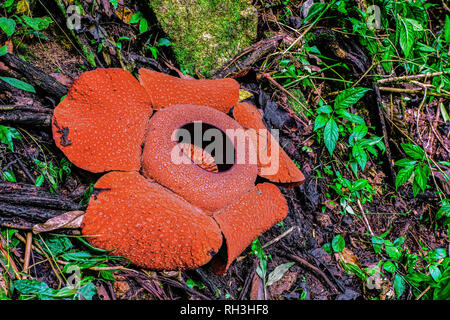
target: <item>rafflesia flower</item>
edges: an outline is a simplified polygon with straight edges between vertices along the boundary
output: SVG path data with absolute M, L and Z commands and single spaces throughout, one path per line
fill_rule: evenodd
M 232 262 L 255 238 L 286 217 L 288 208 L 285 198 L 274 184 L 266 182 L 255 185 L 257 175 L 276 183 L 288 185 L 298 185 L 304 181 L 303 175 L 282 149 L 270 133 L 261 133 L 265 128 L 257 108 L 247 103 L 239 103 L 239 85 L 234 79 L 204 80 L 181 79 L 141 68 L 139 81 L 123 69 L 98 69 L 83 74 L 74 82 L 67 95 L 55 109 L 52 124 L 55 143 L 74 165 L 91 172 L 105 173 L 96 183 L 82 225 L 82 232 L 93 245 L 129 258 L 133 264 L 146 268 L 171 270 L 196 268 L 210 262 L 217 274 L 225 272 Z M 221 135 L 223 147 L 208 153 L 204 143 L 180 141 L 182 132 L 197 135 L 198 127 L 203 135 L 206 129 L 213 129 Z M 216 161 L 218 154 L 231 158 L 231 163 Z M 264 173 L 264 169 L 272 167 L 275 162 L 279 170 Z M 226 114 L 233 108 L 234 119 Z

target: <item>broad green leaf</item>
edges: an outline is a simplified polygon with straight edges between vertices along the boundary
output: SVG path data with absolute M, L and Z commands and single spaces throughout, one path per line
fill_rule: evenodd
M 0 47 L 0 56 L 2 56 L 6 54 L 7 52 L 8 54 L 8 50 L 6 45 L 4 45 Z
M 0 125 L 0 142 L 7 145 L 9 150 L 14 151 L 13 140 L 11 139 L 21 139 L 20 133 L 14 128 L 6 126 Z
M 395 272 L 397 269 L 396 265 L 391 261 L 385 261 L 383 265 L 383 269 L 391 273 L 395 273 Z
M 352 147 L 352 154 L 355 159 L 363 171 L 364 171 L 367 161 L 367 154 L 365 150 L 358 145 L 356 145 Z
M 35 186 L 39 187 L 42 186 L 42 185 L 44 181 L 44 177 L 41 173 L 41 175 L 39 175 L 35 182 Z
M 347 108 L 353 105 L 361 99 L 367 91 L 372 90 L 368 88 L 358 87 L 353 87 L 355 88 L 350 88 L 343 91 L 337 96 L 334 102 L 334 105 L 335 109 L 346 108 Z
M 319 114 L 316 118 L 314 124 L 314 131 L 315 131 L 325 126 L 329 119 L 329 116 L 323 114 Z
M 129 23 L 132 24 L 138 23 L 143 17 L 142 13 L 139 11 L 134 14 L 133 15 L 130 20 Z
M 365 122 L 363 118 L 355 114 L 351 113 L 344 109 L 338 109 L 336 112 L 339 116 L 350 121 L 351 122 L 357 124 L 365 124 Z
M 338 233 L 338 235 L 334 237 L 331 244 L 334 252 L 342 252 L 345 246 L 345 242 L 344 238 L 340 235 Z
M 328 105 L 324 105 L 317 109 L 318 112 L 323 113 L 331 114 L 333 111 L 332 107 Z
M 23 294 L 36 294 L 45 291 L 49 288 L 47 284 L 44 282 L 36 280 L 24 279 L 22 280 L 15 280 L 14 283 L 14 288 Z
M 114 9 L 117 9 L 118 5 L 118 0 L 109 0 L 109 2 L 113 5 Z
M 418 21 L 413 19 L 405 18 L 406 23 L 410 24 L 415 32 L 422 32 L 424 30 L 422 26 Z
M 16 26 L 16 22 L 12 19 L 11 19 L 4 17 L 0 17 L 0 27 L 7 36 L 8 37 L 9 37 L 14 33 Z
M 79 294 L 86 300 L 92 300 L 93 297 L 96 293 L 97 295 L 97 287 L 91 282 L 90 282 L 85 285 L 81 287 L 78 291 Z
M 34 93 L 36 93 L 36 92 L 33 86 L 27 83 L 17 79 L 8 77 L 0 77 L 0 81 L 1 80 L 11 85 L 12 86 L 22 90 Z
M 166 38 L 160 38 L 158 41 L 158 46 L 171 46 L 171 42 Z
M 427 258 L 433 260 L 431 261 L 436 261 L 444 258 L 447 256 L 446 251 L 445 249 L 441 248 L 436 248 L 438 249 L 434 249 L 428 252 L 427 257 Z
M 368 132 L 368 127 L 364 124 L 356 126 L 353 130 L 353 132 L 352 134 L 356 140 L 360 140 L 365 137 Z
M 414 180 L 423 192 L 424 192 L 427 184 L 428 178 L 428 166 L 426 165 L 418 165 L 415 167 L 414 174 Z
M 290 263 L 285 263 L 278 266 L 270 273 L 268 277 L 267 284 L 265 285 L 269 286 L 276 282 L 280 280 L 284 275 L 295 263 L 293 262 L 288 262 Z
M 16 0 L 8 0 L 4 2 L 0 7 L 3 8 L 7 8 L 11 6 L 14 2 Z
M 23 15 L 22 17 L 25 23 L 29 26 L 34 30 L 37 31 L 41 31 L 47 29 L 52 21 L 51 18 L 47 17 L 39 18 L 34 18 Z
M 385 250 L 389 257 L 396 261 L 398 261 L 400 258 L 402 254 L 401 249 L 400 249 L 389 242 L 391 241 L 385 241 Z
M 354 191 L 358 191 L 363 189 L 369 184 L 367 180 L 365 179 L 359 179 L 354 182 L 353 181 L 352 188 L 350 188 Z
M 441 271 L 440 270 L 437 266 L 433 265 L 431 265 L 430 264 L 429 269 L 430 274 L 434 281 L 438 281 L 441 275 Z
M 330 154 L 331 155 L 332 155 L 339 137 L 338 127 L 336 122 L 334 118 L 330 118 L 326 124 L 325 126 L 324 133 L 324 142 Z
M 397 299 L 399 299 L 402 295 L 404 292 L 406 287 L 406 283 L 404 279 L 398 274 L 397 273 L 394 277 L 394 287 Z
M 414 170 L 414 166 L 410 166 L 412 167 L 407 167 L 400 169 L 397 175 L 395 183 L 396 189 L 407 182 L 411 176 Z
M 139 26 L 139 33 L 143 33 L 147 31 L 148 29 L 148 23 L 146 19 L 144 18 L 143 17 L 140 21 Z
M 437 220 L 441 219 L 444 215 L 446 215 L 450 217 L 450 203 L 446 204 L 444 204 L 438 211 L 436 214 L 436 220 Z
M 410 19 L 403 19 L 402 17 L 398 16 L 398 21 L 397 28 L 399 28 L 399 40 L 400 46 L 404 53 L 405 57 L 409 57 L 411 53 L 411 51 L 414 45 L 414 39 L 415 33 L 414 26 L 410 21 Z
M 402 148 L 407 155 L 413 159 L 418 160 L 424 160 L 425 158 L 425 154 L 423 149 L 419 146 L 413 144 L 409 144 L 401 143 Z
M 394 53 L 393 49 L 392 49 L 391 45 L 388 45 L 385 49 L 382 56 L 382 61 L 381 63 L 385 71 L 390 74 L 391 72 L 392 66 L 393 64 L 392 57 Z
M 412 167 L 416 165 L 417 163 L 417 161 L 416 160 L 412 160 L 408 158 L 404 158 L 404 159 L 399 160 L 395 162 L 395 165 L 401 167 Z
M 444 38 L 448 45 L 449 44 L 450 46 L 450 18 L 447 14 L 446 16 L 444 28 Z
M 15 175 L 11 169 L 8 170 L 3 172 L 2 171 L 3 179 L 10 182 L 17 182 L 17 180 L 15 176 Z

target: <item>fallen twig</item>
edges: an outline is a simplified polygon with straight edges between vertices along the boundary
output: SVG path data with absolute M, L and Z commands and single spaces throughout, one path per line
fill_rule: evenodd
M 414 80 L 423 78 L 427 78 L 444 75 L 445 74 L 449 74 L 449 72 L 445 72 L 444 71 L 440 72 L 422 74 L 411 75 L 396 77 L 391 77 L 377 80 L 377 84 L 381 84 L 393 82 L 397 82 L 407 80 Z
M 304 259 L 298 256 L 292 254 L 288 254 L 287 256 L 304 267 L 308 268 L 309 270 L 313 272 L 327 284 L 329 288 L 333 289 L 337 292 L 339 292 L 338 288 L 334 285 L 332 281 L 326 276 L 324 272 L 310 263 Z

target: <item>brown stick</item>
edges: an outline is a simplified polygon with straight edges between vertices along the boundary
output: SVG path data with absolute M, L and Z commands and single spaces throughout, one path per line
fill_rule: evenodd
M 30 126 L 47 127 L 51 125 L 52 111 L 51 109 L 45 108 L 35 107 L 31 105 L 0 105 L 0 124 L 28 125 Z
M 14 226 L 23 229 L 31 229 L 34 224 L 44 222 L 51 218 L 59 215 L 67 211 L 79 210 L 80 206 L 63 196 L 52 194 L 39 188 L 30 185 L 18 183 L 0 182 L 0 225 L 9 226 Z
M 58 99 L 58 100 L 67 93 L 67 88 L 53 77 L 48 75 L 44 72 L 38 68 L 29 63 L 22 60 L 14 54 L 8 53 L 0 57 L 0 61 L 4 63 L 7 67 L 19 73 L 27 79 L 28 81 L 37 86 L 47 93 L 49 95 Z
M 304 259 L 298 256 L 291 254 L 286 255 L 291 259 L 292 259 L 304 267 L 308 268 L 309 270 L 313 272 L 321 278 L 328 286 L 330 288 L 336 291 L 336 292 L 340 292 L 337 288 L 325 274 L 324 272 L 310 263 Z
M 411 89 L 398 88 L 388 87 L 379 87 L 379 90 L 382 91 L 398 93 L 417 94 L 423 93 L 424 92 L 423 88 Z M 431 96 L 442 97 L 449 99 L 450 99 L 450 95 L 442 93 L 431 92 L 427 92 L 427 94 Z
M 392 77 L 381 79 L 377 81 L 378 84 L 382 84 L 391 82 L 395 82 L 409 80 L 414 80 L 423 78 L 427 78 L 448 74 L 448 72 L 442 72 L 444 71 L 440 72 L 422 74 L 411 75 L 396 77 Z

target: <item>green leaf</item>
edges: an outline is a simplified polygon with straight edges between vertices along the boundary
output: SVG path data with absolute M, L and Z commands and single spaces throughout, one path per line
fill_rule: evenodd
M 363 189 L 369 184 L 367 179 L 359 179 L 354 182 L 353 181 L 352 188 L 350 188 L 354 191 L 359 191 Z
M 353 105 L 361 99 L 367 91 L 372 90 L 368 88 L 358 87 L 353 87 L 355 88 L 350 88 L 343 91 L 337 96 L 334 102 L 334 105 L 335 109 L 346 108 L 347 108 Z
M 9 170 L 2 172 L 3 178 L 3 179 L 9 182 L 17 182 L 17 180 L 12 170 L 10 169 Z
M 113 5 L 114 9 L 117 9 L 118 5 L 118 0 L 109 0 L 109 2 Z
M 2 56 L 8 53 L 7 47 L 8 46 L 4 45 L 0 47 L 0 56 Z
M 11 6 L 14 2 L 16 0 L 8 0 L 4 2 L 0 7 L 3 8 L 7 8 Z
M 384 243 L 384 240 L 379 237 L 375 236 L 372 236 L 372 246 L 375 253 L 380 253 Z
M 160 38 L 158 41 L 158 46 L 167 46 L 165 47 L 171 46 L 171 42 L 168 39 L 164 38 Z
M 397 299 L 399 299 L 402 295 L 404 292 L 406 287 L 406 283 L 404 279 L 398 274 L 397 273 L 394 277 L 394 287 Z
M 418 165 L 415 167 L 414 174 L 414 182 L 419 186 L 422 191 L 423 192 L 424 192 L 427 184 L 429 173 L 428 175 L 429 170 L 427 165 Z
M 86 300 L 92 300 L 93 297 L 96 293 L 97 295 L 97 289 L 95 285 L 91 282 L 90 282 L 85 285 L 81 287 L 78 291 L 79 294 Z
M 359 140 L 365 137 L 368 132 L 368 127 L 364 124 L 356 126 L 353 130 L 353 133 L 352 133 L 356 139 L 357 140 Z
M 139 11 L 132 15 L 132 17 L 130 19 L 129 23 L 132 24 L 138 23 L 143 17 L 142 13 Z
M 333 253 L 333 249 L 332 248 L 331 243 L 325 243 L 322 247 L 322 249 L 326 252 L 331 255 Z
M 383 265 L 383 269 L 387 271 L 387 272 L 394 273 L 396 272 L 397 268 L 395 264 L 391 261 L 385 261 Z
M 26 91 L 34 93 L 36 93 L 36 92 L 33 86 L 27 83 L 17 79 L 8 77 L 0 77 L 0 81 L 1 80 L 7 83 L 16 88 Z
M 9 150 L 14 151 L 13 142 L 12 138 L 13 139 L 21 139 L 20 133 L 14 128 L 6 126 L 0 125 L 0 142 L 7 145 Z
M 365 122 L 363 118 L 355 114 L 351 113 L 344 109 L 338 109 L 336 112 L 340 117 L 348 120 L 353 123 L 358 124 L 365 124 Z
M 398 18 L 397 27 L 399 30 L 399 40 L 400 46 L 402 50 L 404 53 L 405 57 L 409 57 L 411 53 L 411 51 L 414 45 L 414 37 L 415 33 L 414 26 L 409 20 L 411 19 L 402 19 L 399 15 Z
M 399 160 L 395 162 L 395 165 L 401 167 L 414 167 L 417 163 L 417 161 L 416 160 L 412 160 L 408 158 L 404 158 L 404 159 Z
M 139 25 L 139 33 L 143 33 L 147 31 L 148 29 L 148 23 L 146 19 L 145 18 L 141 18 Z
M 446 14 L 444 29 L 444 38 L 448 45 L 449 44 L 450 46 L 450 17 L 447 15 Z
M 42 292 L 46 292 L 48 288 L 49 289 L 48 285 L 44 282 L 36 280 L 22 279 L 24 280 L 15 280 L 14 283 L 14 288 L 23 294 L 36 294 Z
M 328 105 L 325 105 L 317 109 L 318 112 L 323 113 L 331 114 L 333 111 L 332 107 Z
M 44 177 L 41 173 L 41 175 L 39 175 L 35 182 L 35 186 L 39 187 L 42 186 L 42 185 L 44 181 Z
M 429 269 L 430 274 L 434 281 L 438 282 L 439 279 L 441 275 L 441 271 L 440 270 L 437 266 L 433 265 L 431 265 L 430 264 Z
M 407 155 L 413 159 L 418 160 L 424 160 L 425 158 L 425 154 L 423 149 L 419 146 L 413 144 L 409 144 L 401 143 L 402 148 Z
M 314 124 L 314 131 L 315 131 L 325 126 L 329 119 L 329 116 L 323 114 L 319 114 L 316 118 Z
M 47 17 L 39 18 L 34 18 L 23 15 L 22 17 L 26 24 L 36 31 L 41 31 L 47 29 L 52 21 L 51 18 Z
M 9 37 L 14 33 L 16 26 L 16 22 L 12 19 L 11 19 L 4 17 L 0 17 L 0 27 L 7 36 L 8 37 Z
M 295 263 L 296 262 L 288 262 L 290 263 L 285 263 L 278 266 L 269 274 L 266 286 L 269 286 L 276 282 L 280 280 L 284 275 Z
M 414 170 L 414 166 L 410 166 L 412 167 L 406 167 L 401 169 L 397 174 L 396 180 L 395 183 L 396 189 L 407 182 L 411 176 Z
M 361 147 L 358 145 L 356 145 L 352 147 L 352 154 L 355 159 L 363 171 L 364 171 L 367 161 L 367 154 L 365 150 Z
M 331 117 L 326 124 L 324 131 L 324 142 L 330 154 L 331 155 L 332 155 L 339 137 L 338 127 L 336 121 Z
M 447 256 L 446 251 L 445 249 L 441 248 L 436 248 L 438 249 L 434 249 L 428 252 L 427 257 L 429 259 L 432 261 L 436 261 L 444 258 Z
M 381 63 L 385 71 L 389 74 L 391 73 L 392 66 L 393 64 L 392 57 L 394 53 L 394 52 L 391 45 L 388 45 L 385 49 L 382 56 L 382 61 Z
M 401 257 L 402 253 L 400 249 L 396 247 L 389 243 L 386 243 L 387 241 L 385 243 L 385 250 L 389 257 L 398 262 Z
M 333 239 L 331 244 L 334 252 L 342 252 L 345 246 L 345 242 L 344 238 L 340 235 L 338 233 Z
M 188 279 L 187 281 L 186 279 L 186 284 L 189 288 L 193 289 L 192 288 L 196 287 L 201 290 L 205 288 L 205 286 L 203 282 L 197 281 L 193 279 Z

